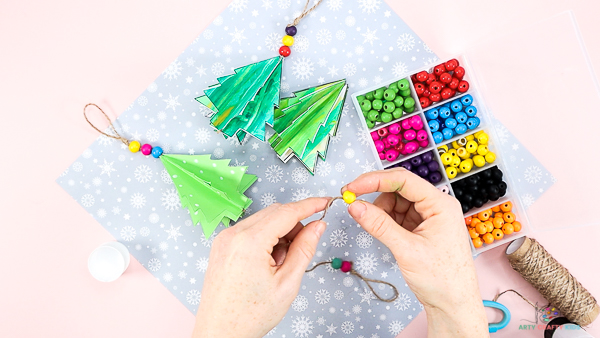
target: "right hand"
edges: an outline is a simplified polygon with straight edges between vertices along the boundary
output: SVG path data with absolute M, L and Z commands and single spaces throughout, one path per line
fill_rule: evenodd
M 348 212 L 364 229 L 388 247 L 395 257 L 405 280 L 427 311 L 429 334 L 433 336 L 488 337 L 487 320 L 483 307 L 465 225 L 459 202 L 451 196 L 440 191 L 429 183 L 403 168 L 389 170 L 366 173 L 344 187 L 342 192 L 349 190 L 358 196 L 375 192 L 381 192 L 373 204 L 362 201 L 356 201 L 349 206 Z

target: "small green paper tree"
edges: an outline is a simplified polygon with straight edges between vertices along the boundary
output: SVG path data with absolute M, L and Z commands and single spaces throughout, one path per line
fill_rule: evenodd
M 318 156 L 325 160 L 330 138 L 336 134 L 344 103 L 347 90 L 346 80 L 341 80 L 295 92 L 293 97 L 281 99 L 279 103 L 279 107 L 275 112 L 275 119 L 273 127 L 276 132 L 269 140 L 269 142 L 282 161 L 286 163 L 293 154 L 304 164 L 313 175 Z
M 171 177 L 179 194 L 182 206 L 188 209 L 194 224 L 200 223 L 206 238 L 210 237 L 221 221 L 227 228 L 231 220 L 236 221 L 240 218 L 244 211 L 253 201 L 243 194 L 255 181 L 257 177 L 246 173 L 247 167 L 229 167 L 230 160 L 211 160 L 209 155 L 171 155 L 163 154 L 160 158 L 167 171 Z
M 219 83 L 210 87 L 203 92 L 206 94 L 195 99 L 213 111 L 210 122 L 213 126 L 224 134 L 225 138 L 236 136 L 240 144 L 248 133 L 265 142 L 265 124 L 273 125 L 274 110 L 279 100 L 283 57 L 279 56 L 235 69 L 233 74 L 221 77 L 217 79 Z

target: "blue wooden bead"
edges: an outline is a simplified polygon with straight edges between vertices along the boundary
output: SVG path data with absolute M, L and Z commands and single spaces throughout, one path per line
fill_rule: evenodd
M 163 151 L 161 147 L 154 147 L 151 153 L 154 158 L 159 158 L 163 153 Z
M 438 131 L 439 127 L 439 125 L 438 121 L 434 120 L 432 120 L 428 122 L 429 128 L 432 133 Z
M 448 128 L 444 128 L 442 131 L 443 135 L 443 138 L 446 140 L 451 139 L 454 135 L 454 131 L 452 129 Z
M 447 128 L 454 129 L 457 125 L 457 120 L 451 117 L 449 118 L 447 118 L 444 123 Z
M 476 117 L 472 117 L 467 120 L 466 124 L 468 128 L 468 129 L 472 130 L 478 127 L 480 123 L 480 119 Z
M 461 111 L 463 107 L 460 101 L 458 100 L 456 100 L 452 102 L 450 106 L 451 110 L 456 113 Z
M 464 111 L 469 117 L 473 117 L 477 114 L 477 110 L 475 106 L 468 106 Z
M 467 114 L 463 112 L 458 112 L 460 113 L 455 114 L 455 119 L 460 123 L 465 123 L 467 121 L 468 117 L 468 115 Z
M 432 134 L 435 143 L 438 144 L 442 142 L 443 142 L 444 138 L 443 134 L 441 132 L 437 131 Z
M 296 35 L 297 31 L 297 28 L 294 26 L 288 26 L 290 27 L 286 27 L 285 31 L 287 35 L 292 36 Z
M 469 106 L 471 105 L 473 101 L 473 97 L 469 94 L 468 94 L 464 96 L 460 99 L 460 100 L 463 106 Z
M 439 109 L 431 109 L 425 112 L 425 114 L 427 119 L 430 120 L 434 120 L 439 117 L 438 110 Z
M 456 133 L 457 134 L 464 134 L 468 129 L 466 125 L 462 123 L 459 123 L 454 130 Z
M 439 115 L 441 118 L 445 119 L 449 117 L 451 113 L 451 110 L 447 107 L 442 107 L 438 109 Z

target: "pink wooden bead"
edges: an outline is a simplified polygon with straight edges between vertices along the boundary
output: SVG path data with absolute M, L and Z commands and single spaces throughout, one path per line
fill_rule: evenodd
M 370 133 L 371 136 L 374 141 L 379 140 L 380 138 L 377 132 L 375 131 L 374 131 Z
M 409 119 L 404 119 L 406 120 L 401 121 L 401 126 L 403 130 L 408 130 L 412 128 L 409 122 Z
M 389 132 L 387 131 L 389 130 L 385 127 L 383 128 L 382 128 L 378 130 L 377 131 L 378 135 L 382 138 L 387 136 Z
M 343 272 L 347 272 L 351 271 L 352 267 L 352 263 L 348 261 L 343 261 L 340 270 Z
M 429 141 L 430 140 L 426 139 L 422 141 L 419 141 L 419 146 L 423 148 L 427 147 L 429 145 Z
M 382 140 L 376 140 L 374 143 L 375 146 L 377 151 L 379 152 L 383 152 L 385 148 L 384 143 Z
M 401 128 L 400 124 L 396 123 L 394 123 L 388 126 L 389 133 L 390 132 L 392 134 L 399 134 L 401 132 Z
M 397 159 L 399 155 L 398 151 L 392 148 L 393 149 L 390 149 L 386 150 L 385 155 L 387 161 L 393 161 Z
M 420 116 L 416 115 L 418 116 L 414 116 L 408 119 L 411 126 L 413 128 L 416 130 L 424 129 L 423 128 L 423 122 L 420 117 Z
M 418 131 L 416 137 L 418 141 L 422 141 L 427 140 L 428 136 L 426 131 L 423 129 L 419 130 Z
M 417 134 L 414 130 L 410 129 L 408 130 L 406 130 L 403 135 L 404 139 L 410 141 L 415 139 L 417 135 Z
M 150 155 L 152 151 L 152 146 L 149 144 L 143 144 L 141 148 L 141 152 L 145 155 Z
M 385 138 L 382 139 L 382 140 L 384 144 L 384 149 L 389 149 L 391 146 L 387 137 Z
M 415 141 L 411 141 L 406 144 L 404 149 L 405 149 L 407 153 L 411 154 L 416 152 L 419 148 L 419 144 Z
M 384 152 L 380 152 L 378 153 L 380 160 L 384 160 L 385 158 L 385 154 Z
M 394 147 L 395 146 L 400 142 L 401 142 L 401 138 L 397 135 L 393 134 L 389 134 L 391 135 L 388 135 L 387 139 L 390 145 L 390 146 Z

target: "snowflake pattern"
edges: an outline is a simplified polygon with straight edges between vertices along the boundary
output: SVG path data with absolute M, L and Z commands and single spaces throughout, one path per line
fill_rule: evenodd
M 152 171 L 150 167 L 146 165 L 139 165 L 134 171 L 134 176 L 137 181 L 141 183 L 145 183 L 149 182 L 153 175 Z
M 398 297 L 394 302 L 393 304 L 396 308 L 397 309 L 403 311 L 408 310 L 411 305 L 412 301 L 410 296 L 409 295 L 405 293 L 401 293 Z
M 368 14 L 375 13 L 380 8 L 381 0 L 358 0 L 359 6 L 359 7 L 362 11 L 363 12 Z
M 312 76 L 315 69 L 314 65 L 310 59 L 305 57 L 300 58 L 294 61 L 291 68 L 292 70 L 292 74 L 298 79 L 302 80 L 306 80 Z
M 330 241 L 331 245 L 337 248 L 345 246 L 348 240 L 348 236 L 346 232 L 342 229 L 334 229 L 330 236 Z
M 397 42 L 397 46 L 401 51 L 406 52 L 411 51 L 414 47 L 415 43 L 415 39 L 412 35 L 408 33 L 404 33 L 399 36 L 396 42 Z
M 187 303 L 191 305 L 196 306 L 200 303 L 201 299 L 201 292 L 195 289 L 188 291 L 186 295 L 186 299 Z
M 300 188 L 295 190 L 292 195 L 292 201 L 298 201 L 306 199 L 313 196 L 311 192 L 308 190 L 304 188 Z
M 291 327 L 292 329 L 292 333 L 294 333 L 295 337 L 308 337 L 312 332 L 314 328 L 312 320 L 308 317 L 303 316 L 296 316 L 292 323 Z
M 364 231 L 361 231 L 356 237 L 356 241 L 358 246 L 362 249 L 366 249 L 370 247 L 372 245 L 373 241 L 373 237 L 368 233 Z
M 366 275 L 370 275 L 377 270 L 378 263 L 377 259 L 373 253 L 361 253 L 361 254 L 356 261 L 356 269 L 362 274 Z
M 292 309 L 298 312 L 302 312 L 306 310 L 307 309 L 309 305 L 308 301 L 306 297 L 302 295 L 298 295 L 294 300 L 291 305 Z
M 327 304 L 330 300 L 330 292 L 325 289 L 319 289 L 315 294 L 315 300 L 318 304 L 322 305 Z
M 533 184 L 537 183 L 541 180 L 542 174 L 542 172 L 540 168 L 536 166 L 530 166 L 525 169 L 524 176 L 525 179 L 527 183 Z
M 271 183 L 278 183 L 283 177 L 283 170 L 279 165 L 273 164 L 266 168 L 265 174 L 265 178 Z

